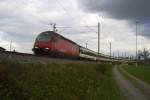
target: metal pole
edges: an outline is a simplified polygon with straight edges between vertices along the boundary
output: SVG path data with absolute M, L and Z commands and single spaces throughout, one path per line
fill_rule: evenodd
M 122 58 L 124 58 L 123 51 L 122 53 Z
M 56 30 L 56 24 L 54 22 L 53 27 L 53 32 L 57 31 Z
M 10 51 L 11 53 L 12 43 L 12 39 L 10 42 Z
M 110 58 L 111 56 L 111 41 L 110 43 Z
M 137 52 L 137 28 L 138 22 L 136 22 L 136 67 L 138 67 L 138 63 Z
M 118 59 L 119 57 L 119 49 L 118 51 Z
M 98 22 L 98 56 L 100 52 L 100 22 Z
M 115 55 L 113 51 L 113 59 Z
M 87 45 L 88 45 L 86 42 L 86 47 L 87 49 Z

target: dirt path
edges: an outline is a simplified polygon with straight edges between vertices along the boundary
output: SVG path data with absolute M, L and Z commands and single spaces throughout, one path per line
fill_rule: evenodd
M 148 97 L 145 95 L 138 89 L 128 80 L 121 74 L 117 68 L 118 67 L 114 67 L 114 71 L 113 69 L 114 73 L 114 77 L 121 90 L 127 98 L 127 100 L 148 100 Z
M 128 79 L 133 82 L 134 82 L 135 85 L 136 83 L 136 87 L 138 87 L 141 91 L 142 89 L 143 93 L 145 93 L 148 97 L 149 95 L 149 100 L 150 98 L 150 85 L 144 81 L 141 80 L 134 76 L 130 74 L 125 70 L 121 67 L 119 67 L 119 71 L 121 71 L 121 73 L 125 74 Z

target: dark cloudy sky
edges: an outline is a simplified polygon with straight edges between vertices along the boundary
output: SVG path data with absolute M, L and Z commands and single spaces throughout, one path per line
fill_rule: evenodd
M 50 30 L 51 28 L 50 23 L 57 23 L 58 26 L 70 26 L 73 28 L 67 29 L 58 29 L 58 32 L 62 35 L 71 39 L 84 47 L 87 42 L 89 48 L 96 51 L 97 49 L 97 34 L 93 31 L 97 31 L 97 29 L 93 27 L 89 28 L 80 26 L 96 26 L 99 20 L 101 24 L 101 52 L 108 54 L 109 50 L 109 42 L 112 41 L 112 47 L 113 51 L 117 54 L 118 49 L 121 52 L 126 52 L 133 55 L 135 54 L 135 22 L 137 21 L 139 22 L 138 29 L 138 48 L 141 49 L 146 48 L 150 49 L 150 27 L 149 29 L 150 23 L 150 15 L 149 11 L 150 7 L 150 0 L 0 0 L 0 46 L 2 46 L 9 50 L 9 46 L 11 39 L 13 42 L 13 49 L 16 49 L 17 51 L 24 52 L 33 53 L 31 51 L 35 38 L 40 32 Z M 90 32 L 84 32 L 86 31 L 92 31 Z
M 133 24 L 137 21 L 141 22 L 139 23 L 143 25 L 145 25 L 143 26 L 148 29 L 143 30 L 143 34 L 139 34 L 147 37 L 150 37 L 149 30 L 148 31 L 150 24 L 150 15 L 149 11 L 150 7 L 150 1 L 148 0 L 81 0 L 81 4 L 84 10 L 88 12 L 95 13 L 104 13 L 111 18 L 113 18 L 119 20 L 125 20 L 131 22 Z

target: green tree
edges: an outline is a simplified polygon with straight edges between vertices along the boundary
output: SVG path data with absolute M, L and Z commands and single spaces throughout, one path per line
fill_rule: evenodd
M 144 47 L 143 53 L 143 57 L 146 61 L 147 59 L 150 54 L 150 52 L 145 48 Z
M 138 59 L 144 58 L 144 60 L 147 60 L 149 55 L 150 55 L 150 53 L 145 47 L 142 52 L 140 49 L 138 52 Z

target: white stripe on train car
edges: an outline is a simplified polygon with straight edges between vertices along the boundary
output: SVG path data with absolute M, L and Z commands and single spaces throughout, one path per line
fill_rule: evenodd
M 79 56 L 79 57 L 84 58 L 86 58 L 92 60 L 97 60 L 97 57 L 92 56 L 80 53 Z

